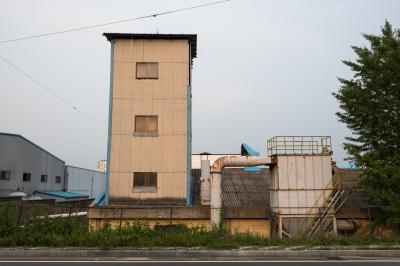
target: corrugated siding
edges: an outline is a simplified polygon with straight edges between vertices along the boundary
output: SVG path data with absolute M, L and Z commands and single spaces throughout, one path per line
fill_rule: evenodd
M 271 203 L 271 207 L 273 211 L 282 214 L 305 214 L 311 211 L 317 211 L 317 208 L 309 209 L 313 207 L 322 206 L 331 191 L 332 187 L 331 181 L 332 179 L 331 160 L 330 156 L 299 156 L 295 155 L 291 156 L 285 156 L 281 155 L 277 157 L 277 166 L 272 167 L 273 187 Z M 318 203 L 316 204 L 317 199 Z
M 36 190 L 44 190 L 42 191 L 56 190 L 60 191 L 64 189 L 64 162 L 33 143 L 17 135 L 7 134 L 0 134 L 0 170 L 10 171 L 10 180 L 0 180 L 0 196 L 6 196 L 15 191 L 21 191 L 29 195 L 33 193 Z M 32 174 L 30 182 L 23 182 L 23 172 Z M 55 176 L 62 176 L 61 183 L 55 183 Z M 41 182 L 41 175 L 47 175 L 47 182 Z
M 264 169 L 260 172 L 247 172 L 240 168 L 225 168 L 222 172 L 222 194 L 223 206 L 227 207 L 244 208 L 248 207 L 255 208 L 264 208 L 269 210 L 270 202 L 270 187 L 271 179 L 269 169 Z M 195 206 L 200 206 L 200 170 L 192 170 L 193 186 L 193 201 Z

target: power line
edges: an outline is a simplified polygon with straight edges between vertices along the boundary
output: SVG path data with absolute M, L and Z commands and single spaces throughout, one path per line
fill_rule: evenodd
M 105 23 L 87 26 L 58 31 L 47 33 L 16 38 L 7 40 L 0 41 L 0 44 L 12 42 L 29 39 L 37 38 L 54 35 L 66 33 L 83 30 L 99 27 L 116 24 L 143 19 L 149 18 L 153 18 L 159 16 L 175 13 L 186 11 L 188 10 L 200 8 L 208 6 L 220 4 L 226 2 L 233 1 L 231 0 L 224 0 L 220 1 L 217 1 L 189 7 L 172 10 L 152 14 L 138 17 L 121 20 Z
M 50 89 L 39 81 L 26 72 L 16 65 L 8 60 L 4 57 L 0 55 L 0 59 L 19 72 L 29 79 L 33 81 L 33 82 L 53 96 L 66 105 L 70 107 L 74 110 L 80 113 L 81 115 L 95 123 L 99 126 L 103 128 L 105 128 L 105 127 L 102 123 L 91 117 L 82 111 L 78 107 L 57 94 Z

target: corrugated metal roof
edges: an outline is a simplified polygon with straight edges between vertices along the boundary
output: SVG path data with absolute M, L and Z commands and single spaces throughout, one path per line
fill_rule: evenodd
M 52 196 L 66 198 L 89 198 L 87 197 L 89 196 L 76 193 L 63 191 L 37 191 L 33 192 L 36 194 L 40 194 Z
M 179 40 L 188 40 L 190 44 L 191 48 L 191 54 L 192 58 L 196 58 L 197 56 L 197 35 L 195 34 L 168 34 L 140 33 L 103 33 L 103 34 L 107 39 L 109 41 L 116 39 L 146 39 Z
M 10 133 L 0 132 L 0 135 L 2 135 L 6 136 L 19 138 L 25 141 L 46 153 L 58 160 L 65 164 L 65 161 L 64 161 L 41 147 L 31 141 L 27 139 L 21 135 L 15 134 Z
M 242 168 L 224 168 L 222 172 L 222 196 L 223 206 L 227 207 L 242 208 L 263 208 L 268 211 L 270 210 L 270 185 L 271 179 L 269 169 L 262 168 L 260 172 L 247 172 Z M 200 206 L 200 169 L 192 169 L 193 183 L 193 197 L 195 206 Z
M 270 208 L 270 176 L 269 169 L 264 169 L 260 172 L 247 172 L 240 168 L 225 168 L 222 172 L 222 195 L 223 205 L 227 207 L 241 207 L 264 208 L 268 211 Z

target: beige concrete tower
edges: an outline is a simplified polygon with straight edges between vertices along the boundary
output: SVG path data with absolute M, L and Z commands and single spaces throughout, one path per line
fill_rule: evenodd
M 141 34 L 105 33 L 104 35 L 111 43 L 111 76 L 109 130 L 107 157 L 106 204 L 113 205 L 121 204 L 160 205 L 191 205 L 190 189 L 191 151 L 191 75 L 192 59 L 196 57 L 196 35 L 162 34 Z

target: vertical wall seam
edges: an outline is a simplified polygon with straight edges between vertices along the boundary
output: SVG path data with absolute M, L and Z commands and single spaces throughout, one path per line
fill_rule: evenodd
M 186 202 L 186 206 L 191 208 L 192 204 L 192 189 L 191 170 L 192 164 L 191 166 L 192 140 L 192 126 L 191 101 L 192 97 L 191 86 L 191 70 L 192 66 L 191 47 L 190 42 L 188 42 L 189 52 L 189 56 L 188 54 L 189 60 L 188 64 L 189 72 L 189 83 L 187 87 L 187 185 Z
M 115 41 L 111 39 L 111 47 L 110 78 L 110 88 L 109 103 L 109 107 L 108 128 L 108 133 L 107 154 L 106 174 L 105 191 L 105 205 L 109 205 L 109 189 L 110 167 L 111 148 L 112 128 L 112 114 L 113 92 L 113 86 L 114 54 L 114 45 Z
M 187 87 L 187 192 L 186 203 L 187 207 L 191 207 L 192 205 L 192 197 L 191 176 L 191 87 L 189 84 Z

